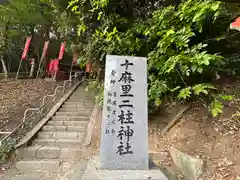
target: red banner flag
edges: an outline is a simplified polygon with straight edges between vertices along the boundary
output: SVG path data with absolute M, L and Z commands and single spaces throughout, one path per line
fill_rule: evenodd
M 66 42 L 62 43 L 61 44 L 60 50 L 58 58 L 60 61 L 63 57 L 63 56 L 65 49 Z
M 31 41 L 31 38 L 33 37 L 28 37 L 26 41 L 24 50 L 22 55 L 21 60 L 25 60 L 28 52 Z
M 91 73 L 92 71 L 92 64 L 91 63 L 87 63 L 86 66 L 86 70 L 84 70 L 88 73 Z
M 238 17 L 234 22 L 230 24 L 230 29 L 234 29 L 240 31 L 240 17 Z
M 42 57 L 43 59 L 46 55 L 47 50 L 49 45 L 49 41 L 45 41 L 43 50 L 42 55 Z
M 58 68 L 59 64 L 59 60 L 57 59 L 52 60 L 49 64 L 48 69 L 48 74 L 53 76 L 55 73 L 56 72 L 59 70 L 59 66 Z

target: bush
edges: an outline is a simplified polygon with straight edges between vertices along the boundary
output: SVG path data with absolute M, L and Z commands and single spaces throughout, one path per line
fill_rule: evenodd
M 146 5 L 145 12 L 146 16 L 139 12 L 144 8 L 138 1 L 133 6 L 132 13 L 120 13 L 121 11 L 125 12 L 132 11 L 128 8 L 126 9 L 123 1 L 94 0 L 92 4 L 93 9 L 88 13 L 79 10 L 77 13 L 81 13 L 83 18 L 87 20 L 91 16 L 91 21 L 99 24 L 94 28 L 88 26 L 87 21 L 81 21 L 79 35 L 80 36 L 87 32 L 91 32 L 89 43 L 85 44 L 83 54 L 86 60 L 91 59 L 98 61 L 102 52 L 111 54 L 143 56 L 148 57 L 148 77 L 149 81 L 148 88 L 148 95 L 150 112 L 154 112 L 161 104 L 163 97 L 170 96 L 176 100 L 190 100 L 196 97 L 209 96 L 213 101 L 210 107 L 211 109 L 218 108 L 222 108 L 219 104 L 214 95 L 215 89 L 213 85 L 209 84 L 208 76 L 214 74 L 218 71 L 217 67 L 223 62 L 224 58 L 218 53 L 209 53 L 206 38 L 210 36 L 209 32 L 205 30 L 205 25 L 212 26 L 220 15 L 225 12 L 221 2 L 217 2 L 213 0 L 187 0 L 174 6 L 169 6 L 165 7 L 155 3 Z M 86 8 L 86 1 L 77 0 L 80 5 L 75 5 L 76 1 L 72 1 L 70 5 L 75 13 L 77 9 Z M 215 115 L 222 112 L 219 110 L 213 110 Z M 81 8 L 76 8 L 76 6 L 81 6 Z M 138 12 L 136 16 L 134 12 Z

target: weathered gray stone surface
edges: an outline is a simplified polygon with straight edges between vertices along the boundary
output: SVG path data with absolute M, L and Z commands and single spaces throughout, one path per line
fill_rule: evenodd
M 52 139 L 38 139 L 34 140 L 33 144 L 53 146 L 69 147 L 77 146 L 80 147 L 82 145 L 83 141 L 83 139 L 78 139 L 74 140 L 68 139 L 58 139 L 60 140 Z
M 197 180 L 200 175 L 201 175 L 203 171 L 204 161 L 201 159 L 192 157 L 192 156 L 187 155 L 173 147 L 170 148 L 170 153 L 172 158 L 175 165 L 182 174 L 189 180 Z
M 86 125 L 89 123 L 86 121 L 50 121 L 46 124 L 50 125 L 61 126 L 77 126 Z
M 17 162 L 16 167 L 18 169 L 22 171 L 27 171 L 31 170 L 38 171 L 57 172 L 60 170 L 60 161 L 56 160 L 26 160 L 22 161 Z
M 55 131 L 66 131 L 67 127 L 65 126 L 51 126 L 45 125 L 46 126 L 43 126 L 42 130 L 43 132 L 46 131 L 44 132 Z
M 101 115 L 102 111 L 101 108 L 96 104 L 94 107 L 93 111 L 91 115 L 89 123 L 87 127 L 86 134 L 84 142 L 84 146 L 89 146 L 91 143 L 92 138 L 94 130 L 95 130 L 95 122 L 97 121 L 101 121 L 102 116 L 101 118 L 102 113 Z
M 104 97 L 103 115 L 100 154 L 100 159 L 101 168 L 112 170 L 118 169 L 127 170 L 144 170 L 149 168 L 148 165 L 149 160 L 148 153 L 148 133 L 147 88 L 147 59 L 140 57 L 112 56 L 107 56 Z M 126 94 L 130 94 L 134 96 L 121 96 L 127 93 L 123 91 L 123 85 L 126 89 L 126 85 L 128 85 L 129 92 Z M 120 81 L 122 78 L 122 74 L 126 71 L 128 73 L 132 73 L 129 78 L 129 74 L 125 74 L 127 77 L 126 81 Z M 126 59 L 133 65 L 129 65 L 127 69 L 120 65 L 126 63 Z M 133 153 L 121 154 L 120 156 L 120 151 L 126 152 L 129 146 L 132 146 L 128 149 Z M 124 122 L 119 121 L 119 117 L 123 112 Z M 132 105 L 132 107 L 121 107 L 121 105 L 126 105 L 124 104 Z M 125 135 L 130 133 L 129 140 Z M 115 81 L 115 83 L 111 83 L 111 81 Z M 125 121 L 134 121 L 132 122 L 127 122 Z M 128 102 L 123 102 L 127 100 Z
M 23 173 L 19 173 L 13 174 L 11 171 L 11 174 L 8 174 L 0 175 L 0 180 L 60 180 L 61 176 L 62 175 L 56 174 L 51 174 L 44 172 L 33 172 Z
M 37 155 L 34 157 L 41 158 L 50 159 L 59 158 L 61 149 L 60 147 L 42 146 L 44 147 L 39 148 L 37 152 Z
M 80 160 L 76 163 L 71 166 L 70 166 L 69 170 L 65 173 L 61 179 L 58 180 L 81 180 L 84 173 L 85 168 L 87 161 L 83 159 L 82 159 Z
M 76 102 L 75 103 L 71 102 L 72 103 L 66 103 L 62 105 L 62 107 L 67 108 L 74 108 L 78 109 L 81 108 L 79 109 L 86 108 L 93 108 L 94 106 L 93 102 L 92 104 L 83 104 Z
M 99 161 L 99 157 L 93 157 L 93 158 L 89 160 L 88 164 L 87 164 L 85 172 L 84 172 L 82 180 L 149 180 L 147 179 L 156 180 L 168 180 L 166 176 L 158 169 L 146 170 L 103 170 L 99 169 L 100 167 Z
M 80 126 L 67 126 L 67 131 L 72 132 L 72 131 L 75 132 L 73 131 L 80 132 L 84 132 L 86 128 L 86 125 L 82 125 Z
M 17 158 L 18 159 L 27 158 L 31 158 L 36 157 L 36 156 L 38 149 L 42 147 L 41 145 L 35 145 L 37 146 L 33 146 L 30 148 L 23 148 L 17 149 L 15 153 Z
M 87 111 L 77 112 L 79 111 L 75 112 L 64 112 L 58 111 L 57 113 L 56 111 L 56 116 L 80 116 L 83 115 L 81 116 L 86 115 L 90 116 L 91 112 Z
M 71 159 L 79 159 L 81 157 L 83 150 L 80 146 L 79 148 L 64 148 L 61 150 L 61 154 L 60 158 Z
M 87 121 L 90 119 L 88 117 L 84 116 L 55 116 L 50 120 L 57 121 L 68 121 L 66 120 L 73 121 Z
M 84 115 L 89 116 L 89 113 L 91 113 L 91 111 L 87 111 L 86 109 L 82 108 L 83 109 L 77 108 L 62 108 L 58 111 L 61 112 L 77 112 L 82 114 L 80 115 Z

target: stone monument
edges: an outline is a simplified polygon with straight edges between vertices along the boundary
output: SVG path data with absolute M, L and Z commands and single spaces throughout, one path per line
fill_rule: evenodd
M 92 157 L 88 162 L 82 180 L 143 180 L 147 179 L 158 180 L 167 180 L 166 176 L 157 167 L 149 169 L 148 142 L 148 118 L 147 85 L 147 59 L 143 57 L 137 57 L 119 56 L 107 55 L 105 72 L 104 101 L 101 134 L 101 138 L 100 157 Z
M 142 57 L 138 57 L 116 56 L 108 55 L 106 61 L 104 93 L 104 102 L 102 122 L 101 147 L 100 148 L 100 169 L 117 170 L 145 170 L 149 168 L 148 147 L 148 119 L 147 84 L 147 59 Z

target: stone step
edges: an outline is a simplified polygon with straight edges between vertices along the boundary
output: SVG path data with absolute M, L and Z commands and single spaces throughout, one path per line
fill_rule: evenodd
M 77 103 L 81 104 L 79 103 L 84 104 L 94 104 L 91 102 L 88 101 L 90 100 L 81 100 L 77 98 L 71 98 L 73 99 L 68 99 L 66 103 Z
M 76 126 L 87 125 L 88 123 L 88 121 L 54 121 L 50 120 L 52 121 L 48 121 L 47 125 L 60 126 Z
M 16 152 L 17 159 L 76 159 L 81 157 L 83 150 L 81 147 L 75 148 L 62 147 L 54 146 L 42 146 L 38 145 L 34 146 L 35 145 L 25 148 L 17 149 Z
M 88 123 L 89 119 L 89 116 L 54 116 L 50 119 L 53 121 L 87 121 Z
M 85 89 L 77 89 L 71 94 L 79 94 L 80 93 L 85 96 L 88 95 L 90 95 L 88 91 L 87 93 Z
M 94 97 L 89 96 L 77 95 L 73 95 L 68 98 L 69 99 L 77 99 L 83 101 L 87 101 L 92 102 L 94 98 Z
M 48 138 L 50 139 L 36 139 L 33 141 L 33 145 L 38 145 L 51 146 L 68 147 L 81 147 L 83 143 L 83 139 L 61 139 L 55 140 L 57 139 L 52 139 Z
M 69 99 L 73 98 L 71 99 L 76 98 L 74 99 L 78 98 L 80 100 L 88 101 L 92 101 L 93 99 L 93 97 L 92 96 L 81 93 L 74 93 L 76 94 L 72 94 L 68 99 Z
M 90 105 L 94 105 L 94 102 L 85 101 L 77 100 L 68 100 L 63 104 L 76 104 L 83 105 L 81 104 Z
M 77 102 L 77 103 L 88 104 L 93 104 L 93 101 L 86 100 L 75 97 L 71 97 L 73 98 L 69 98 L 65 103 L 70 103 L 68 102 L 72 103 Z
M 66 103 L 62 105 L 62 109 L 63 108 L 69 107 L 67 108 L 71 107 L 70 108 L 76 107 L 74 108 L 80 108 L 85 109 L 85 108 L 89 109 L 93 109 L 94 108 L 94 104 L 84 104 L 78 103 L 74 104 L 70 103 Z
M 61 179 L 62 176 L 61 173 L 49 173 L 45 171 L 31 171 L 33 170 L 26 172 L 28 173 L 24 172 L 18 171 L 15 169 L 10 172 L 6 173 L 4 173 L 0 174 L 0 179 L 3 180 L 57 180 Z M 63 171 L 62 173 L 64 173 Z
M 72 94 L 70 97 L 76 97 L 74 96 L 84 98 L 88 97 L 89 99 L 90 95 L 85 93 L 86 92 L 80 91 L 76 91 L 73 93 Z
M 80 99 L 76 97 L 77 98 L 70 98 L 64 103 L 71 103 L 74 104 L 72 103 L 86 104 L 94 104 L 94 102 L 92 101 Z
M 62 132 L 58 131 L 60 132 L 39 132 L 38 134 L 38 138 L 41 139 L 50 139 L 48 138 L 57 139 L 83 139 L 84 135 L 84 133 L 82 132 Z
M 86 125 L 76 126 L 59 126 L 45 125 L 44 127 L 43 125 L 42 131 L 45 132 L 53 131 L 53 132 L 57 131 L 61 131 L 74 132 L 84 132 L 86 128 Z
M 59 111 L 60 112 L 76 112 L 80 113 L 84 115 L 84 114 L 88 114 L 92 112 L 93 111 L 88 108 L 73 108 L 69 107 L 71 108 L 67 107 L 62 107 L 64 108 L 60 108 Z
M 94 107 L 93 106 L 89 107 L 91 106 L 75 106 L 69 105 L 66 105 L 62 106 L 59 110 L 59 112 L 61 108 L 61 112 L 63 109 L 65 113 L 66 111 L 66 109 L 70 111 L 68 112 L 79 112 L 83 114 L 81 115 L 82 114 L 76 116 L 86 116 L 86 113 L 84 112 L 92 113 Z
M 84 87 L 83 89 L 77 89 L 72 93 L 74 94 L 81 93 L 85 95 L 86 95 L 86 91 Z
M 69 103 L 71 104 L 66 103 L 62 105 L 62 108 L 69 108 L 82 109 L 89 108 L 87 109 L 92 108 L 94 107 L 94 104 L 73 104 Z
M 84 107 L 84 110 L 87 106 L 88 109 L 93 109 L 94 107 L 93 103 L 92 105 L 75 104 L 70 104 L 72 103 L 68 104 L 66 103 L 62 105 L 62 108 L 72 108 L 83 109 Z
M 83 112 L 56 112 L 55 116 L 56 115 L 57 116 L 80 116 L 85 115 L 89 115 L 92 113 L 90 111 L 87 111 Z
M 58 160 L 21 160 L 23 161 L 19 161 L 16 163 L 16 167 L 18 170 L 26 172 L 27 171 L 45 171 L 53 173 L 58 172 L 62 172 L 61 162 Z

